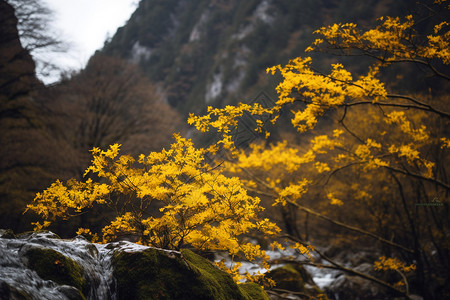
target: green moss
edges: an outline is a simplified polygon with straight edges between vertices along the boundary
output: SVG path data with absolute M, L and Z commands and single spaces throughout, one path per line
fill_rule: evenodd
M 323 299 L 327 299 L 324 292 L 316 285 L 312 279 L 311 275 L 299 264 L 287 264 L 281 267 L 270 271 L 267 275 L 267 277 L 275 281 L 276 285 L 276 288 L 295 292 L 299 292 L 303 293 L 312 297 L 317 297 Z
M 157 249 L 148 249 L 141 252 L 130 253 L 122 252 L 116 254 L 113 259 L 114 275 L 117 281 L 118 299 L 172 299 L 225 300 L 232 299 L 236 300 L 267 299 L 260 297 L 256 298 L 250 297 L 256 293 L 248 292 L 244 293 L 232 279 L 230 275 L 219 269 L 206 259 L 188 250 L 182 250 L 182 254 L 172 255 Z
M 240 291 L 230 275 L 216 267 L 211 262 L 187 249 L 183 249 L 182 252 L 183 256 L 189 264 L 192 269 L 196 271 L 198 275 L 197 280 L 201 283 L 200 288 L 204 287 L 211 291 L 211 294 L 215 296 L 209 299 L 247 299 Z
M 154 249 L 149 249 L 145 251 L 133 253 L 122 252 L 115 255 L 113 259 L 114 271 L 114 275 L 117 280 L 119 299 L 170 299 L 181 295 L 180 289 L 176 286 L 184 272 L 174 272 L 173 270 L 177 268 L 178 261 L 170 258 L 160 253 Z
M 268 277 L 272 279 L 276 282 L 276 287 L 282 289 L 293 291 L 301 292 L 305 292 L 305 281 L 304 277 L 300 271 L 294 266 L 290 264 L 284 266 L 273 270 L 269 272 Z
M 35 270 L 40 277 L 46 280 L 51 280 L 61 285 L 69 285 L 74 287 L 81 291 L 86 289 L 86 282 L 83 276 L 82 268 L 73 260 L 52 249 L 36 248 L 31 248 L 26 251 L 25 255 L 28 259 L 28 268 Z M 81 299 L 85 299 L 83 295 L 81 295 Z
M 239 284 L 238 286 L 241 292 L 249 298 L 247 299 L 258 300 L 269 300 L 269 297 L 259 285 L 255 283 L 242 283 L 244 284 Z

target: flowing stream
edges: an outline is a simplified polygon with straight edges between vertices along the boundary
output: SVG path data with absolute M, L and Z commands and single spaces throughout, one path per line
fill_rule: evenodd
M 29 233 L 20 235 L 15 238 L 4 238 L 2 232 L 0 232 L 0 286 L 5 283 L 17 290 L 31 296 L 37 300 L 45 299 L 52 300 L 60 300 L 69 299 L 74 293 L 74 287 L 57 285 L 53 281 L 40 278 L 36 272 L 27 268 L 27 263 L 24 253 L 32 247 L 52 249 L 75 261 L 84 269 L 86 278 L 90 285 L 90 290 L 88 294 L 88 299 L 97 299 L 116 300 L 115 287 L 115 281 L 112 275 L 112 257 L 115 251 L 125 251 L 127 252 L 138 251 L 149 248 L 128 242 L 121 242 L 106 244 L 95 244 L 91 243 L 81 236 L 71 239 L 60 239 L 51 232 L 43 233 Z

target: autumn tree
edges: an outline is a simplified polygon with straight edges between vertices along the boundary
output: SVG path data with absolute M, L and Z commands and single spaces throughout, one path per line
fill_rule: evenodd
M 268 68 L 268 73 L 279 73 L 283 79 L 277 88 L 279 99 L 272 108 L 264 108 L 257 104 L 242 104 L 221 108 L 209 108 L 207 114 L 202 116 L 191 115 L 189 122 L 202 131 L 216 130 L 222 137 L 220 143 L 236 157 L 227 164 L 229 172 L 240 177 L 246 184 L 247 189 L 262 197 L 267 197 L 275 205 L 280 205 L 326 221 L 334 227 L 341 228 L 353 247 L 355 238 L 364 243 L 375 243 L 383 257 L 375 266 L 377 270 L 397 270 L 402 274 L 389 282 L 383 282 L 340 265 L 318 251 L 322 258 L 345 271 L 379 283 L 393 291 L 407 296 L 411 289 L 404 273 L 415 270 L 412 279 L 414 291 L 428 298 L 449 296 L 449 291 L 434 281 L 446 282 L 449 278 L 449 246 L 447 236 L 449 231 L 447 166 L 449 142 L 448 129 L 449 113 L 448 101 L 450 49 L 449 44 L 448 4 L 444 1 L 436 1 L 431 5 L 419 6 L 421 15 L 408 15 L 404 17 L 381 17 L 376 28 L 364 29 L 353 23 L 325 26 L 314 32 L 319 36 L 306 51 L 330 52 L 334 55 L 364 57 L 373 60 L 368 70 L 360 74 L 353 73 L 339 62 L 332 64 L 329 72 L 318 72 L 311 57 L 299 57 L 291 60 L 287 65 Z M 270 145 L 256 144 L 246 151 L 234 148 L 232 133 L 244 113 L 269 117 L 269 121 L 275 124 L 279 120 L 281 109 L 290 109 L 292 126 L 304 137 L 309 137 L 309 143 L 298 144 L 284 141 Z M 307 243 L 299 230 L 291 230 L 290 239 Z M 256 130 L 264 133 L 265 123 L 260 121 Z M 288 226 L 302 226 L 303 222 L 290 222 Z M 407 79 L 414 84 L 400 84 Z M 402 267 L 415 264 L 412 268 Z M 395 257 L 390 260 L 384 256 Z

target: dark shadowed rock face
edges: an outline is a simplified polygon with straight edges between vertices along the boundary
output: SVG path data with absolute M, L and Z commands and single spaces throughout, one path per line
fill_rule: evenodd
M 30 90 L 38 84 L 35 74 L 35 64 L 29 52 L 22 47 L 17 29 L 17 19 L 15 16 L 13 7 L 4 1 L 0 1 L 0 83 L 1 97 L 6 97 L 7 99 L 0 98 L 2 103 L 8 100 L 13 100 L 20 96 L 28 94 Z
M 266 294 L 257 284 L 236 284 L 228 274 L 217 268 L 206 259 L 188 250 L 170 251 L 142 246 L 128 242 L 120 242 L 105 244 L 92 244 L 80 236 L 70 240 L 62 239 L 50 232 L 31 232 L 15 236 L 11 231 L 0 230 L 0 299 L 46 299 L 53 300 L 67 299 L 71 300 L 98 299 L 204 299 L 269 300 Z
M 57 156 L 50 154 L 51 142 L 49 132 L 44 131 L 44 110 L 35 102 L 34 93 L 44 87 L 35 75 L 35 64 L 28 50 L 24 49 L 21 44 L 17 27 L 18 22 L 13 7 L 3 0 L 0 3 L 0 146 L 0 228 L 12 228 L 16 230 L 27 230 L 31 222 L 28 217 L 22 214 L 26 203 L 32 200 L 36 192 L 43 189 L 53 181 L 51 167 Z

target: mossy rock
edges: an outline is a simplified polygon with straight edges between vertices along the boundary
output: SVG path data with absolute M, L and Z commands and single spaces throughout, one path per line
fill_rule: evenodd
M 305 292 L 305 282 L 307 282 L 309 278 L 307 276 L 305 279 L 305 275 L 304 269 L 293 264 L 288 264 L 281 267 L 275 269 L 271 271 L 267 274 L 267 277 L 270 278 L 276 282 L 276 287 L 282 289 L 299 292 Z
M 168 252 L 157 249 L 148 249 L 144 251 L 131 253 L 123 252 L 116 253 L 113 259 L 114 275 L 117 281 L 117 287 L 118 299 L 171 299 L 226 300 L 233 299 L 238 300 L 269 299 L 262 297 L 255 298 L 251 295 L 257 295 L 256 289 L 253 285 L 248 293 L 245 289 L 240 289 L 228 274 L 219 269 L 206 259 L 188 250 L 182 250 L 181 255 L 174 252 Z M 260 288 L 260 294 L 265 295 L 264 291 Z
M 86 291 L 88 288 L 86 281 L 83 276 L 83 271 L 79 264 L 55 250 L 51 249 L 32 247 L 25 252 L 25 256 L 28 260 L 27 264 L 30 269 L 35 270 L 40 277 L 46 280 L 51 280 L 60 285 L 66 285 L 74 287 L 80 291 L 79 299 L 86 299 L 81 291 Z
M 242 293 L 248 297 L 248 299 L 257 300 L 269 300 L 269 298 L 267 294 L 258 284 L 254 283 L 242 283 L 244 284 L 239 284 L 238 286 Z
M 266 276 L 274 281 L 276 284 L 275 288 L 283 290 L 295 292 L 299 292 L 312 297 L 319 296 L 326 299 L 325 293 L 315 284 L 310 274 L 304 269 L 302 265 L 298 264 L 287 264 L 283 266 L 270 271 Z

